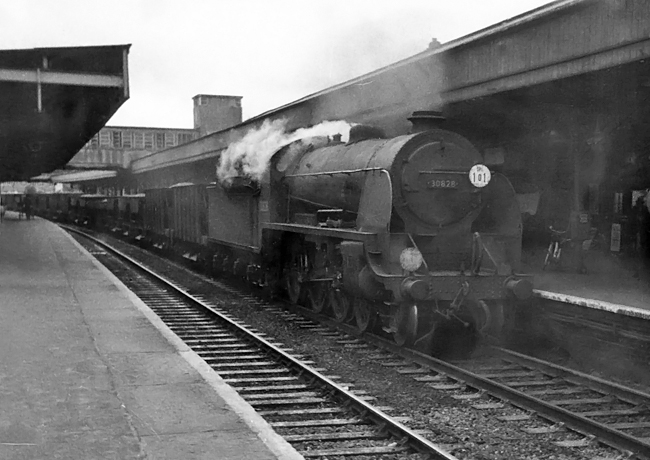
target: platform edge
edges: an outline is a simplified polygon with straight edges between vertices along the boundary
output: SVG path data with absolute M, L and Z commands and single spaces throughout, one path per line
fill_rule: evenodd
M 61 231 L 88 257 L 99 270 L 103 272 L 120 291 L 151 323 L 161 334 L 177 351 L 180 356 L 193 368 L 197 371 L 206 382 L 260 439 L 279 460 L 304 460 L 303 456 L 298 453 L 293 446 L 273 430 L 271 426 L 229 385 L 197 354 L 192 350 L 139 298 L 131 291 L 111 272 L 68 233 L 60 227 L 54 225 Z

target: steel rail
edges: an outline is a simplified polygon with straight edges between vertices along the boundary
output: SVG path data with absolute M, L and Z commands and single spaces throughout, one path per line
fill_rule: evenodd
M 523 366 L 530 366 L 534 368 L 560 377 L 571 383 L 588 387 L 596 391 L 604 391 L 608 394 L 613 395 L 622 400 L 631 404 L 648 404 L 650 401 L 650 394 L 593 376 L 529 356 L 510 350 L 498 347 L 492 347 L 495 351 L 503 356 L 507 359 Z
M 417 351 L 400 347 L 390 340 L 364 332 L 363 340 L 432 371 L 445 375 L 452 379 L 466 384 L 519 407 L 537 413 L 556 423 L 562 423 L 566 427 L 587 436 L 594 436 L 604 443 L 622 451 L 627 451 L 650 459 L 650 444 L 640 439 L 530 395 L 452 364 Z M 554 374 L 571 384 L 583 386 L 595 391 L 606 391 L 626 403 L 649 406 L 650 395 L 573 370 L 497 347 L 492 347 L 510 360 L 526 363 L 533 369 Z M 291 306 L 307 317 L 334 327 L 353 336 L 360 336 L 357 327 L 336 322 L 330 318 L 323 320 L 323 316 L 315 313 L 304 307 Z
M 375 423 L 385 432 L 399 439 L 408 439 L 412 447 L 417 451 L 428 454 L 434 458 L 445 460 L 457 460 L 455 457 L 438 446 L 366 402 L 316 370 L 298 360 L 259 335 L 225 316 L 172 282 L 154 272 L 136 260 L 102 241 L 81 231 L 67 226 L 61 225 L 65 230 L 79 234 L 131 264 L 139 270 L 145 273 L 179 295 L 205 310 L 237 331 L 242 335 L 250 338 L 274 355 L 279 356 L 284 364 L 299 370 L 300 375 L 327 388 L 331 396 L 335 396 L 350 403 L 350 407 L 363 416 Z
M 634 437 L 600 423 L 517 390 L 446 362 L 432 358 L 415 351 L 408 351 L 413 361 L 429 367 L 433 362 L 436 369 L 454 378 L 477 388 L 485 390 L 493 395 L 520 407 L 528 409 L 558 423 L 564 423 L 566 427 L 579 432 L 586 436 L 594 435 L 607 444 L 623 451 L 630 451 L 638 455 L 642 455 L 646 458 L 650 458 L 650 445 Z

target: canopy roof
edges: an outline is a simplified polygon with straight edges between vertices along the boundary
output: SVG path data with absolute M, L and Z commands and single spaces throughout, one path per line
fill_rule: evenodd
M 105 124 L 129 96 L 128 77 L 128 53 L 130 45 L 59 48 L 42 48 L 19 50 L 0 50 L 0 181 L 16 181 L 25 180 L 65 165 Z

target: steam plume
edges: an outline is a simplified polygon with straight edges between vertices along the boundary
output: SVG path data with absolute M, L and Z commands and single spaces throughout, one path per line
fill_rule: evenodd
M 271 156 L 281 147 L 302 138 L 317 136 L 331 136 L 341 133 L 343 141 L 347 141 L 352 125 L 344 121 L 325 121 L 315 126 L 308 128 L 302 128 L 290 133 L 286 132 L 287 119 L 272 120 L 265 120 L 261 127 L 249 130 L 242 139 L 230 145 L 221 155 L 217 168 L 217 178 L 220 183 L 227 182 L 236 176 L 245 175 L 255 180 L 259 180 L 268 167 Z

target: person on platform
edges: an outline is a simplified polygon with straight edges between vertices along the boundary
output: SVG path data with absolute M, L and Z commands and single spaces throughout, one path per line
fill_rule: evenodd
M 646 197 L 641 196 L 637 199 L 635 204 L 632 209 L 632 226 L 634 238 L 634 252 L 638 261 L 638 265 L 634 276 L 638 279 L 641 270 L 648 267 L 650 258 L 650 212 L 647 205 Z
M 642 199 L 640 224 L 641 230 L 641 249 L 645 268 L 650 268 L 650 189 Z
M 26 220 L 29 220 L 31 215 L 31 196 L 28 194 L 26 194 L 23 203 Z

